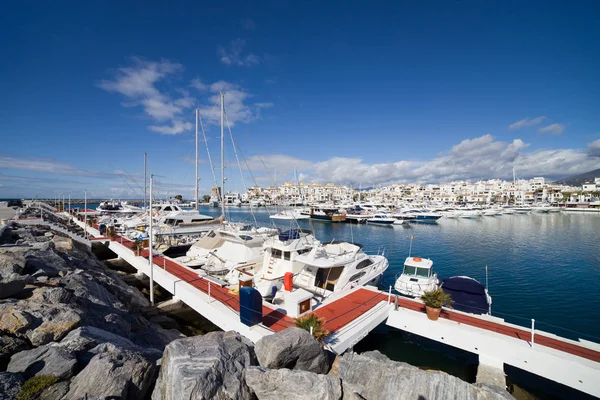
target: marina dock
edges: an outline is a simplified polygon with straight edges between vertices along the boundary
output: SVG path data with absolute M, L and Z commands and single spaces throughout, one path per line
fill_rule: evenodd
M 422 302 L 367 287 L 359 287 L 339 295 L 315 309 L 315 313 L 326 320 L 325 327 L 332 333 L 325 341 L 326 346 L 335 353 L 340 354 L 355 345 L 379 325 L 384 322 L 389 326 L 476 354 L 479 358 L 480 370 L 491 373 L 502 380 L 504 376 L 504 365 L 509 365 L 600 398 L 600 386 L 597 381 L 600 371 L 600 344 L 581 340 L 575 341 L 538 330 L 531 329 L 508 323 L 502 319 L 486 315 L 476 315 L 448 309 L 443 310 L 439 320 L 434 322 L 427 319 Z M 85 227 L 84 222 L 72 217 L 74 223 L 87 230 L 91 241 L 102 242 L 141 274 L 152 277 L 153 281 L 172 294 L 174 299 L 183 302 L 224 330 L 235 330 L 255 342 L 262 337 L 295 325 L 293 320 L 275 305 L 263 302 L 261 323 L 249 327 L 240 321 L 240 296 L 219 280 L 208 276 L 203 276 L 162 255 L 152 255 L 152 269 L 149 262 L 149 251 L 145 249 L 136 254 L 131 249 L 133 241 L 119 236 L 111 240 L 100 235 L 98 225 Z

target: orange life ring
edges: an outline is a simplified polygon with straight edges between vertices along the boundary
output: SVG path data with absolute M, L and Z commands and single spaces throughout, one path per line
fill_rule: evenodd
M 422 258 L 418 257 L 413 257 L 413 261 L 417 262 L 421 262 L 422 260 Z

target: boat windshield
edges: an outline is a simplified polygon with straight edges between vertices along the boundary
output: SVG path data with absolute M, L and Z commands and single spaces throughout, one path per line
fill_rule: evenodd
M 406 265 L 405 265 L 403 274 L 409 276 L 413 276 L 417 277 L 428 278 L 429 277 L 430 269 L 426 268 L 420 268 L 412 266 Z

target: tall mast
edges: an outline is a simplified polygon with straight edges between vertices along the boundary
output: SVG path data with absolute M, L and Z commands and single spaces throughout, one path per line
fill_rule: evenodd
M 146 203 L 147 195 L 146 190 L 147 192 L 147 178 L 146 174 L 147 160 L 147 154 L 145 151 L 144 156 L 144 210 L 146 207 Z
M 225 178 L 224 171 L 225 167 L 224 160 L 224 92 L 220 92 L 221 112 L 221 169 L 221 175 L 222 173 L 221 180 L 221 203 L 222 213 L 225 217 L 225 202 L 224 197 L 225 193 L 224 190 Z
M 195 195 L 195 208 L 197 212 L 198 210 L 199 197 L 198 178 L 198 117 L 199 111 L 197 108 L 195 111 L 195 121 L 196 125 L 195 136 L 196 141 L 195 144 Z

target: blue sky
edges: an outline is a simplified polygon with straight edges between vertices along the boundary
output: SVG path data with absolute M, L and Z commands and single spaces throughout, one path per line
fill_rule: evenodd
M 271 182 L 262 162 L 280 182 L 291 179 L 294 167 L 305 181 L 370 186 L 401 182 L 444 182 L 456 179 L 511 178 L 514 166 L 520 176 L 558 177 L 600 168 L 600 28 L 596 18 L 600 9 L 598 2 L 437 2 L 319 2 L 223 3 L 93 2 L 10 2 L 0 12 L 1 49 L 4 61 L 0 66 L 0 197 L 52 197 L 60 191 L 80 197 L 85 187 L 94 197 L 141 197 L 143 153 L 147 151 L 149 170 L 156 174 L 158 193 L 193 195 L 194 174 L 194 108 L 200 108 L 215 166 L 220 162 L 217 92 L 226 91 L 226 109 L 232 132 L 253 174 L 243 169 L 247 184 Z M 226 160 L 229 189 L 241 190 L 243 186 L 228 136 Z M 206 193 L 213 180 L 201 142 L 200 191 Z

